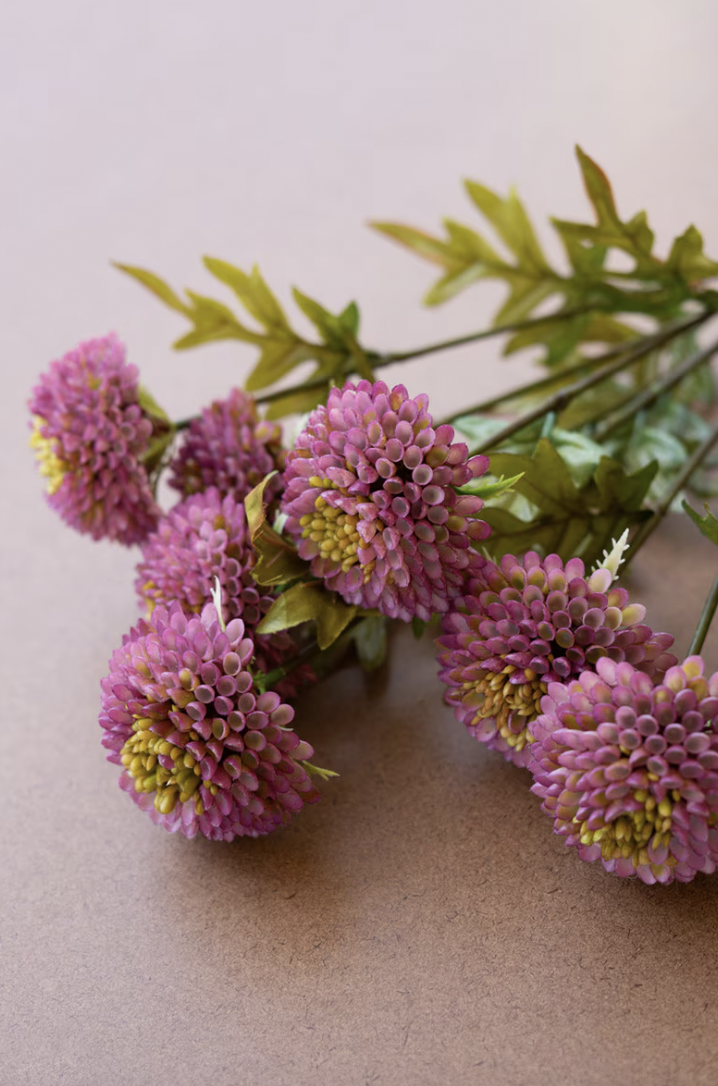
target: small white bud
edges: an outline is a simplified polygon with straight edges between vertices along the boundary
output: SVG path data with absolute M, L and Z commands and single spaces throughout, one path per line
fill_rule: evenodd
M 222 591 L 219 577 L 215 575 L 214 587 L 210 590 L 212 601 L 216 611 L 219 624 L 222 631 L 226 631 L 226 624 L 223 618 Z

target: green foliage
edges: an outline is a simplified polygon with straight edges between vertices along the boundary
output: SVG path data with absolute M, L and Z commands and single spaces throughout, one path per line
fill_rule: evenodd
M 625 529 L 640 522 L 649 515 L 641 506 L 656 470 L 656 464 L 649 465 L 640 472 L 629 476 L 618 462 L 603 456 L 583 487 L 577 485 L 566 462 L 547 438 L 540 438 L 532 457 L 500 452 L 491 456 L 491 471 L 496 474 L 522 473 L 515 487 L 529 516 L 523 519 L 509 508 L 485 506 L 480 515 L 492 526 L 492 534 L 485 544 L 493 557 L 498 558 L 507 553 L 520 554 L 529 549 L 540 549 L 544 554 L 557 553 L 566 560 L 576 554 L 589 565 L 597 560 L 610 545 L 612 539 L 620 536 Z
M 557 303 L 557 319 L 520 332 L 506 343 L 506 354 L 530 346 L 544 347 L 543 362 L 550 366 L 575 360 L 580 344 L 615 344 L 636 335 L 636 331 L 611 314 L 643 313 L 663 322 L 680 313 L 686 300 L 699 295 L 711 304 L 706 292 L 698 291 L 701 281 L 718 275 L 718 264 L 704 254 L 701 233 L 692 225 L 674 242 L 666 261 L 653 253 L 654 236 L 643 211 L 624 221 L 620 218 L 606 174 L 578 147 L 577 157 L 596 222 L 592 224 L 552 219 L 569 262 L 569 275 L 554 268 L 544 254 L 525 209 L 514 190 L 505 199 L 474 181 L 465 182 L 469 197 L 505 247 L 506 254 L 499 253 L 480 233 L 450 219 L 444 222 L 446 237 L 435 237 L 410 227 L 388 222 L 373 223 L 376 229 L 440 267 L 443 275 L 424 298 L 428 305 L 442 304 L 473 283 L 487 278 L 504 282 L 509 295 L 495 316 L 495 326 L 520 322 L 536 314 L 537 308 L 550 299 Z M 629 256 L 634 264 L 628 271 L 615 271 L 608 260 L 613 250 Z M 575 314 L 564 319 L 563 312 Z
M 236 340 L 258 347 L 259 358 L 246 380 L 246 390 L 256 393 L 276 384 L 304 363 L 313 363 L 314 367 L 298 391 L 272 397 L 266 416 L 273 420 L 290 413 L 307 411 L 326 399 L 331 386 L 354 374 L 373 379 L 372 363 L 376 356 L 365 351 L 358 342 L 359 312 L 356 303 L 350 302 L 337 316 L 295 288 L 294 298 L 298 306 L 318 331 L 319 341 L 309 341 L 293 329 L 278 300 L 255 267 L 249 274 L 222 260 L 206 257 L 203 262 L 208 271 L 234 294 L 238 302 L 257 327 L 251 327 L 239 320 L 227 305 L 187 289 L 185 302 L 158 276 L 143 269 L 123 264 L 114 265 L 144 286 L 160 300 L 189 320 L 192 329 L 174 342 L 175 349 L 182 350 L 214 342 Z
M 388 649 L 387 628 L 387 619 L 381 615 L 371 615 L 359 620 L 352 631 L 352 637 L 354 641 L 358 658 L 363 669 L 368 672 L 376 670 L 383 665 L 386 659 Z
M 520 474 L 506 480 L 503 476 L 497 479 L 489 474 L 473 480 L 457 489 L 458 493 L 475 495 L 486 501 L 493 500 L 512 492 L 515 485 L 522 476 Z
M 358 612 L 356 606 L 343 604 L 336 594 L 329 592 L 319 580 L 295 584 L 279 595 L 256 628 L 258 634 L 267 634 L 281 631 L 309 621 L 315 622 L 317 629 L 317 642 L 321 650 L 328 648 L 346 628 Z
M 704 503 L 706 514 L 703 518 L 684 501 L 682 505 L 685 511 L 697 526 L 702 534 L 712 542 L 718 546 L 718 520 L 711 512 L 707 504 Z
M 251 543 L 256 555 L 256 562 L 251 572 L 256 582 L 262 585 L 280 585 L 291 583 L 299 578 L 307 576 L 309 569 L 308 564 L 300 558 L 295 548 L 272 528 L 266 518 L 265 505 L 265 494 L 267 486 L 277 472 L 269 475 L 245 497 L 244 503 Z

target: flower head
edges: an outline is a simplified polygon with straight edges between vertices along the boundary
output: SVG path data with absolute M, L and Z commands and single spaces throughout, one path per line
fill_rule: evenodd
M 287 514 L 286 529 L 299 539 L 299 554 L 311 562 L 312 572 L 349 602 L 407 621 L 416 616 L 427 621 L 434 612 L 446 613 L 453 598 L 462 592 L 468 570 L 477 570 L 484 562 L 470 546 L 471 539 L 483 539 L 491 532 L 486 522 L 473 518 L 483 504 L 477 496 L 458 495 L 455 489 L 488 469 L 487 457 L 469 457 L 466 444 L 452 444 L 454 430 L 446 424 L 433 428 L 426 395 L 410 398 L 404 387 L 364 381 L 331 390 L 326 407 L 316 408 L 287 458 L 282 511 Z
M 568 680 L 603 657 L 631 663 L 642 671 L 659 675 L 677 659 L 666 651 L 674 641 L 672 635 L 654 632 L 642 622 L 646 609 L 629 601 L 627 591 L 612 584 L 613 573 L 602 567 L 586 578 L 582 560 L 573 557 L 565 565 L 557 554 L 541 560 L 535 552 L 527 552 L 521 560 L 507 554 L 498 566 L 490 562 L 442 624 L 442 636 L 438 639 L 440 678 L 448 685 L 447 700 L 471 734 L 521 767 L 527 764 L 532 737 L 528 725 L 538 714 L 548 683 Z
M 190 837 L 200 834 L 211 839 L 229 841 L 238 836 L 257 836 L 275 830 L 305 805 L 319 798 L 302 762 L 312 756 L 312 748 L 289 727 L 295 712 L 274 692 L 259 693 L 247 667 L 255 649 L 241 619 L 232 619 L 224 631 L 211 604 L 198 615 L 186 616 L 177 602 L 170 607 L 156 606 L 150 621 L 140 621 L 110 660 L 110 674 L 103 680 L 100 723 L 105 732 L 101 742 L 110 752 L 107 759 L 123 767 L 120 784 L 157 823 Z
M 649 677 L 627 662 L 617 664 L 607 656 L 598 660 L 595 671 L 585 671 L 573 682 L 550 684 L 538 719 L 534 721 L 531 770 L 536 780 L 532 790 L 543 799 L 542 809 L 553 818 L 555 828 L 586 862 L 601 859 L 605 869 L 620 876 L 636 875 L 645 882 L 690 881 L 698 871 L 712 873 L 718 860 L 718 672 L 706 680 L 702 658 L 695 656 L 667 670 L 662 680 Z
M 31 443 L 36 453 L 40 472 L 46 479 L 48 502 L 70 526 L 97 539 L 106 538 L 129 545 L 143 540 L 156 525 L 159 514 L 144 461 L 156 429 L 170 431 L 169 425 L 143 408 L 136 367 L 125 362 L 125 349 L 116 336 L 111 335 L 83 343 L 51 365 L 32 392 L 29 406 L 34 417 Z
M 255 582 L 251 573 L 257 557 L 251 547 L 244 508 L 241 502 L 230 493 L 223 498 L 215 487 L 204 493 L 193 495 L 172 508 L 143 546 L 135 584 L 141 604 L 152 610 L 158 602 L 167 606 L 178 600 L 185 611 L 199 613 L 211 599 L 215 578 L 219 580 L 224 622 L 241 617 L 247 635 L 254 640 L 257 652 L 254 663 L 258 671 L 267 672 L 288 662 L 298 653 L 300 646 L 293 634 L 287 631 L 268 635 L 256 635 L 255 629 L 274 601 L 275 596 Z M 305 663 L 291 672 L 276 688 L 282 696 L 293 697 L 300 687 L 315 680 L 313 670 Z
M 215 486 L 222 495 L 231 494 L 240 502 L 269 473 L 282 466 L 281 429 L 277 424 L 259 420 L 253 398 L 235 387 L 226 399 L 215 401 L 191 422 L 180 447 L 170 464 L 170 486 L 187 496 Z

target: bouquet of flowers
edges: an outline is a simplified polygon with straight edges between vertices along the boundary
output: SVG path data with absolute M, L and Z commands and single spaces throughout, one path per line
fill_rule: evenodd
M 479 183 L 467 182 L 468 196 L 497 236 L 495 244 L 464 224 L 446 220 L 443 237 L 394 223 L 374 223 L 379 231 L 442 269 L 425 302 L 438 306 L 484 278 L 504 282 L 508 294 L 490 328 L 418 349 L 386 354 L 361 343 L 359 307 L 352 301 L 337 315 L 296 289 L 293 299 L 317 332 L 311 339 L 297 332 L 256 267 L 250 274 L 216 258 L 204 263 L 247 313 L 190 290 L 182 296 L 148 270 L 118 265 L 189 323 L 178 350 L 231 339 L 258 347 L 259 358 L 244 384 L 188 420 L 172 421 L 144 387 L 115 334 L 86 342 L 50 365 L 31 395 L 32 442 L 51 506 L 77 531 L 141 548 L 135 587 L 143 614 L 113 654 L 102 688 L 100 722 L 109 760 L 120 767 L 120 787 L 165 830 L 222 841 L 271 833 L 321 797 L 316 782 L 339 786 L 293 726 L 296 697 L 352 655 L 369 671 L 385 665 L 390 622 L 411 623 L 416 638 L 433 637 L 446 701 L 473 737 L 530 774 L 542 808 L 581 859 L 648 883 L 690 880 L 718 864 L 718 673 L 707 675 L 700 651 L 718 600 L 718 579 L 710 592 L 687 658 L 680 663 L 670 651 L 674 638 L 645 624 L 645 610 L 617 581 L 668 511 L 682 506 L 704 534 L 718 544 L 718 519 L 694 510 L 683 495 L 715 496 L 716 392 L 711 364 L 718 342 L 699 340 L 718 310 L 718 292 L 705 285 L 718 271 L 691 225 L 660 259 L 644 212 L 622 220 L 604 172 L 579 149 L 578 158 L 595 223 L 551 220 L 567 256 L 563 271 L 548 262 L 518 195 L 503 198 Z M 433 418 L 427 396 L 380 380 L 381 368 L 491 337 L 503 340 L 503 354 L 538 349 L 542 373 L 536 380 L 443 419 Z M 157 503 L 161 477 L 179 498 L 167 511 Z M 291 416 L 291 439 L 276 421 Z

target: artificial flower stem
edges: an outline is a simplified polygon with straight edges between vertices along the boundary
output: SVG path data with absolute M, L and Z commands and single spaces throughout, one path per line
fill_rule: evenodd
M 586 358 L 573 366 L 558 370 L 537 380 L 507 390 L 491 398 L 467 408 L 463 408 L 442 419 L 442 423 L 452 423 L 457 419 L 465 416 L 482 414 L 490 411 L 497 406 L 526 396 L 565 381 L 581 371 L 595 368 L 611 361 L 626 350 L 626 344 L 621 345 L 593 358 Z M 644 337 L 640 337 L 635 342 L 642 342 Z
M 718 422 L 713 428 L 708 436 L 698 447 L 687 461 L 675 481 L 670 491 L 655 511 L 652 517 L 645 522 L 632 541 L 626 560 L 632 560 L 639 549 L 653 533 L 659 525 L 669 510 L 673 501 L 689 480 L 693 473 L 700 465 L 718 440 Z
M 403 352 L 399 352 L 380 355 L 375 365 L 382 366 L 414 359 L 455 347 L 459 347 L 507 333 L 513 333 L 537 327 L 543 324 L 560 319 L 570 319 L 577 316 L 585 315 L 590 311 L 586 307 L 551 312 L 542 316 L 508 324 L 496 326 L 463 336 L 429 345 L 425 347 Z
M 621 426 L 632 419 L 641 411 L 652 404 L 664 393 L 668 391 L 701 365 L 705 363 L 718 352 L 718 341 L 709 347 L 693 355 L 682 364 L 635 395 L 629 396 L 622 407 L 602 425 L 597 428 L 593 439 L 599 443 Z
M 577 308 L 552 313 L 528 320 L 494 327 L 405 352 L 382 353 L 373 351 L 366 351 L 365 355 L 374 369 L 410 360 L 453 348 L 499 336 L 505 333 L 512 333 L 529 329 L 557 319 L 568 319 L 585 314 L 589 310 L 582 308 Z M 326 388 L 330 382 L 330 376 L 313 378 L 299 385 L 295 385 L 254 396 L 257 404 L 269 404 L 290 395 L 309 390 Z M 346 361 L 352 361 L 350 356 Z
M 527 426 L 551 412 L 559 412 L 574 398 L 643 357 L 672 338 L 680 331 L 684 331 L 706 319 L 705 313 L 686 322 L 682 322 L 678 327 L 674 324 L 669 325 L 653 335 L 647 337 L 631 350 L 621 355 L 612 363 L 587 377 L 560 390 L 536 408 L 512 422 L 488 439 L 473 452 L 482 453 L 499 445 Z
M 700 653 L 707 634 L 713 619 L 718 603 L 718 575 L 716 575 L 710 593 L 705 602 L 698 625 L 693 636 L 688 652 L 688 656 L 696 655 Z

